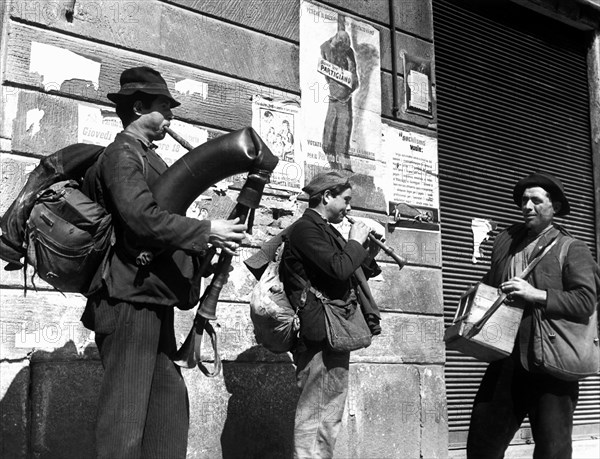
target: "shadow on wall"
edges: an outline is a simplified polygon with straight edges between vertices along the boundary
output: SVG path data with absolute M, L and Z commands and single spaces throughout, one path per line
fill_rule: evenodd
M 18 372 L 0 402 L 0 457 L 16 459 L 33 457 L 37 459 L 78 459 L 95 457 L 95 425 L 98 395 L 103 372 L 96 347 L 91 343 L 81 354 L 70 340 L 62 347 L 51 352 L 37 351 L 32 355 L 31 364 Z M 299 393 L 295 383 L 295 368 L 287 355 L 284 361 L 273 362 L 273 355 L 260 346 L 255 346 L 241 353 L 233 362 L 224 362 L 223 377 L 229 397 L 226 417 L 220 439 L 223 459 L 230 459 L 279 459 L 292 457 L 294 415 Z M 218 443 L 218 438 L 212 437 L 207 443 Z
M 0 403 L 1 422 L 0 433 L 2 440 L 0 448 L 0 457 L 13 459 L 29 457 L 55 459 L 80 459 L 86 457 L 94 457 L 95 453 L 94 427 L 96 415 L 96 401 L 102 374 L 102 368 L 98 358 L 96 347 L 90 343 L 81 355 L 72 340 L 62 347 L 50 352 L 40 350 L 33 353 L 30 366 L 21 370 L 14 378 Z
M 299 393 L 295 380 L 295 368 L 288 356 L 286 362 L 268 363 L 272 358 L 272 354 L 260 346 L 255 346 L 240 354 L 234 362 L 224 363 L 223 374 L 226 388 L 230 395 L 228 403 L 226 419 L 221 437 L 222 459 L 283 459 L 292 457 L 294 418 Z M 255 362 L 267 362 L 258 364 Z

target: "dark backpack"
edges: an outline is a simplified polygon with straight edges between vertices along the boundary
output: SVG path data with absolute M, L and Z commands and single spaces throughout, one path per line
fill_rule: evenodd
M 64 292 L 74 292 L 89 295 L 99 286 L 94 281 L 111 244 L 113 231 L 111 217 L 102 206 L 88 198 L 79 188 L 79 183 L 87 170 L 96 162 L 104 150 L 100 145 L 74 144 L 45 157 L 29 176 L 26 184 L 0 221 L 0 257 L 9 263 L 5 270 L 26 269 L 28 263 L 34 266 L 36 273 L 50 285 Z
M 77 182 L 72 180 L 55 183 L 39 193 L 26 224 L 28 237 L 27 262 L 34 266 L 36 275 L 60 291 L 92 294 L 101 285 L 93 281 L 114 240 L 111 215 L 100 205 L 90 199 L 80 190 Z

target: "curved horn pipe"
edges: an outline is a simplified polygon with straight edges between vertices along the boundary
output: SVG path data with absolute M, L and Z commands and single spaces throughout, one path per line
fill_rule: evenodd
M 173 164 L 155 183 L 152 190 L 157 204 L 164 209 L 183 215 L 191 203 L 203 192 L 213 184 L 232 175 L 247 171 L 248 177 L 237 199 L 238 203 L 229 218 L 240 217 L 241 222 L 245 220 L 249 209 L 258 207 L 264 188 L 277 164 L 278 160 L 252 128 L 247 128 L 219 137 L 193 149 Z M 173 360 L 177 365 L 191 369 L 197 365 L 206 376 L 213 377 L 220 373 L 221 367 L 220 359 L 218 354 L 216 334 L 209 321 L 216 318 L 216 307 L 221 290 L 227 279 L 232 256 L 222 252 L 211 284 L 205 291 L 189 334 L 182 346 L 173 356 Z M 204 330 L 211 338 L 214 354 L 214 368 L 212 372 L 202 365 L 200 347 Z M 178 135 L 173 138 L 187 148 Z M 207 255 L 205 259 L 210 260 L 213 256 Z
M 269 175 L 277 165 L 278 159 L 269 149 L 255 131 L 251 128 L 245 128 L 211 140 L 193 149 L 173 164 L 153 185 L 152 190 L 156 201 L 161 208 L 184 216 L 187 209 L 200 194 L 219 181 L 236 174 L 247 172 L 251 174 L 263 170 Z

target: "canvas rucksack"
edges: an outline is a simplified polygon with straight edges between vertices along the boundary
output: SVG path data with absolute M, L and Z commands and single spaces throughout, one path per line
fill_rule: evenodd
M 297 313 L 289 301 L 285 292 L 283 284 L 279 276 L 279 270 L 284 244 L 280 244 L 274 260 L 269 263 L 266 269 L 253 289 L 250 300 L 250 314 L 257 342 L 272 352 L 281 353 L 290 351 L 296 343 L 299 329 L 299 319 Z
M 77 182 L 72 179 L 56 183 L 38 193 L 36 200 L 26 224 L 28 239 L 26 261 L 33 266 L 37 275 L 49 284 L 61 291 L 91 294 L 100 285 L 94 285 L 93 280 L 107 254 L 113 240 L 112 216 L 100 205 L 90 199 L 80 190 Z
M 37 275 L 58 290 L 89 295 L 101 287 L 101 267 L 108 256 L 110 246 L 114 241 L 111 215 L 99 204 L 87 197 L 79 188 L 79 184 L 88 169 L 98 161 L 105 147 L 87 144 L 73 144 L 41 159 L 39 164 L 32 172 L 20 193 L 0 220 L 0 257 L 7 261 L 6 270 L 26 269 L 28 263 L 33 266 Z M 146 172 L 145 160 L 140 156 L 145 176 Z M 21 263 L 23 257 L 26 263 Z

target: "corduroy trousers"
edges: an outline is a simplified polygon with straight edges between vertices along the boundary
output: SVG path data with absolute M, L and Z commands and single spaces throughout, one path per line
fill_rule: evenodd
M 96 304 L 96 320 L 106 332 L 115 327 L 110 333 L 96 333 L 96 339 L 104 369 L 104 375 L 101 386 L 98 408 L 96 435 L 98 458 L 103 459 L 178 459 L 186 456 L 189 421 L 189 406 L 186 386 L 179 369 L 169 358 L 175 348 L 173 325 L 173 309 L 166 307 L 143 306 L 122 302 L 109 304 L 107 300 L 100 300 L 100 304 Z

